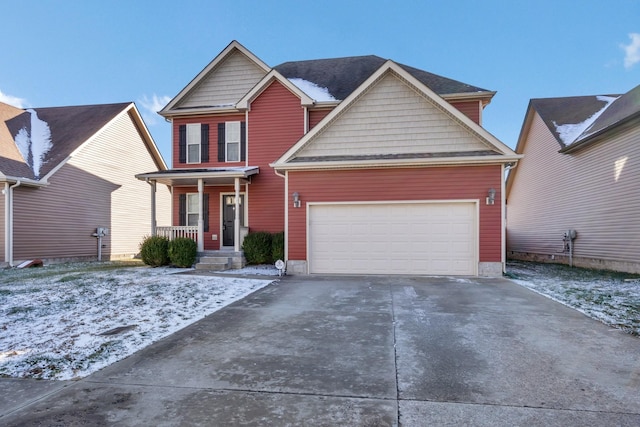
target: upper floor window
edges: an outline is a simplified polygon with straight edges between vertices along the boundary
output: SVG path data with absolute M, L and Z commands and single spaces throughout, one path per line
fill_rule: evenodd
M 201 163 L 209 161 L 209 124 L 193 123 L 179 126 L 179 163 Z
M 225 127 L 225 139 L 226 161 L 229 162 L 236 162 L 240 161 L 240 124 L 239 120 L 234 122 L 226 122 Z
M 246 127 L 245 122 L 235 121 L 228 121 L 230 122 L 218 123 L 218 162 L 237 162 L 246 160 Z
M 201 151 L 201 128 L 200 124 L 187 124 L 186 133 L 187 131 L 186 141 L 187 147 L 187 163 L 200 163 Z

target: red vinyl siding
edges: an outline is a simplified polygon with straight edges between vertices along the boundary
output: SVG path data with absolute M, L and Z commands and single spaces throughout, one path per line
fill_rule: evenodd
M 477 100 L 472 100 L 470 101 L 449 101 L 449 103 L 460 111 L 476 123 L 482 126 L 481 119 L 481 114 L 482 106 L 481 101 Z
M 317 124 L 333 110 L 333 108 L 325 108 L 327 109 L 314 110 L 310 110 L 309 113 L 309 130 L 313 129 Z
M 388 201 L 425 200 L 456 200 L 461 199 L 480 200 L 479 207 L 479 262 L 501 262 L 501 168 L 498 164 L 488 166 L 469 166 L 393 169 L 375 169 L 357 170 L 289 172 L 289 192 L 299 192 L 302 203 L 301 208 L 289 207 L 288 250 L 288 258 L 295 260 L 306 260 L 306 202 Z M 497 191 L 494 205 L 485 205 L 488 189 L 493 187 Z
M 218 162 L 217 150 L 218 130 L 218 123 L 223 123 L 229 121 L 245 121 L 245 114 L 231 114 L 227 115 L 199 116 L 187 118 L 175 118 L 173 122 L 173 137 L 172 168 L 195 168 L 218 167 L 229 167 L 244 166 L 246 162 Z M 180 125 L 194 123 L 209 124 L 209 161 L 202 163 L 179 163 L 179 129 Z
M 248 163 L 252 166 L 259 166 L 260 173 L 252 177 L 252 181 L 249 187 L 249 223 L 250 231 L 260 231 L 279 232 L 284 230 L 284 179 L 280 176 L 276 175 L 269 164 L 277 159 L 303 136 L 304 130 L 304 110 L 300 103 L 300 99 L 279 83 L 275 81 L 252 102 L 249 114 L 248 129 Z

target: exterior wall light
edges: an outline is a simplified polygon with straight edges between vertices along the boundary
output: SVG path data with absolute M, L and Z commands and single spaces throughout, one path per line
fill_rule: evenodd
M 489 205 L 494 205 L 495 199 L 496 191 L 494 188 L 490 188 L 488 191 L 488 195 L 486 199 L 486 204 Z
M 298 192 L 294 192 L 292 195 L 293 200 L 293 204 L 294 208 L 298 208 L 301 206 L 300 197 Z

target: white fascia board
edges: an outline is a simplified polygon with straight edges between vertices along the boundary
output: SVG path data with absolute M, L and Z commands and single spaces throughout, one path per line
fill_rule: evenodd
M 511 156 L 503 155 L 495 155 L 491 156 L 471 156 L 442 158 L 420 159 L 388 159 L 374 160 L 352 161 L 335 161 L 313 162 L 282 163 L 276 162 L 268 165 L 277 170 L 307 170 L 330 169 L 351 169 L 372 168 L 395 167 L 418 167 L 441 166 L 466 165 L 475 165 L 498 164 L 515 163 L 524 156 L 516 155 Z
M 249 110 L 251 102 L 261 94 L 269 85 L 275 81 L 279 82 L 295 95 L 300 98 L 302 106 L 310 106 L 314 105 L 315 101 L 299 88 L 291 82 L 275 69 L 273 69 L 262 79 L 236 104 L 236 108 L 240 110 Z
M 259 167 L 246 167 L 242 168 L 223 170 L 211 170 L 207 171 L 197 170 L 191 172 L 183 170 L 174 173 L 168 172 L 156 172 L 137 174 L 134 176 L 140 180 L 164 178 L 217 178 L 215 177 L 224 178 L 246 178 L 252 175 L 259 173 Z
M 175 114 L 176 112 L 171 110 L 205 77 L 205 76 L 219 64 L 236 49 L 246 56 L 259 67 L 263 69 L 267 73 L 272 69 L 251 52 L 234 39 L 225 49 L 221 52 L 199 73 L 192 79 L 190 83 L 179 92 L 162 110 L 157 113 L 162 116 L 167 117 Z

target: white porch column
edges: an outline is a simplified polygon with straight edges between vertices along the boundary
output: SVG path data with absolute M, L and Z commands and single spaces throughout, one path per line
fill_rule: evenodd
M 151 236 L 155 236 L 157 231 L 156 208 L 156 181 L 154 180 L 149 182 L 151 189 Z
M 236 252 L 240 251 L 240 208 L 241 210 L 240 201 L 240 183 L 239 178 L 236 177 L 234 180 L 235 200 L 235 207 L 234 230 L 234 251 Z
M 204 183 L 202 178 L 198 178 L 198 183 L 199 208 L 198 213 L 198 227 L 197 244 L 197 248 L 198 252 L 204 252 L 204 205 Z

